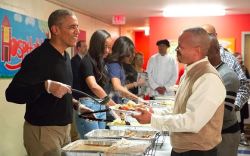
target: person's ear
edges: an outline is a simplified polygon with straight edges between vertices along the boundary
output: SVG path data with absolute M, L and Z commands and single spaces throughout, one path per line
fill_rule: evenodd
M 201 48 L 202 47 L 199 46 L 195 47 L 196 51 L 196 54 L 200 54 L 201 52 Z
M 51 27 L 51 32 L 56 35 L 60 32 L 59 31 L 58 26 L 54 25 L 52 26 Z

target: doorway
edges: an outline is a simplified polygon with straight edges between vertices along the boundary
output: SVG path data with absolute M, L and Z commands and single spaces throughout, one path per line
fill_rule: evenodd
M 242 32 L 242 49 L 241 47 L 242 51 L 242 55 L 245 67 L 249 70 L 247 71 L 250 71 L 250 32 Z
M 243 61 L 245 62 L 243 62 L 248 71 L 250 71 L 250 32 L 242 32 L 242 53 Z M 249 124 L 250 124 L 250 118 L 247 119 L 246 120 L 245 118 L 244 123 Z M 248 102 L 249 105 L 248 106 L 250 109 L 250 102 Z M 250 110 L 249 108 L 249 112 L 250 114 Z

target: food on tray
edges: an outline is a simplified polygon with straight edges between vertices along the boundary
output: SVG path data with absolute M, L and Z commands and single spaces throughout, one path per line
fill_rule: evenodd
M 108 123 L 108 125 L 116 126 L 119 125 L 130 125 L 130 123 L 125 121 L 125 120 L 120 119 L 116 119 L 112 122 Z
M 142 153 L 139 155 L 142 155 L 150 145 L 150 143 L 148 142 L 140 142 L 136 141 L 132 140 L 134 141 L 123 139 L 122 139 L 118 141 L 109 148 L 108 149 L 105 154 L 107 155 L 111 154 L 110 155 L 118 153 L 124 153 L 125 156 L 125 154 L 132 155 L 136 153 Z
M 148 134 L 146 134 L 141 137 L 143 138 L 150 138 L 152 136 Z
M 160 105 L 168 105 L 173 106 L 174 105 L 174 101 L 172 100 L 162 100 L 160 103 Z
M 128 130 L 125 132 L 125 136 L 127 137 L 134 138 L 132 137 L 143 138 L 151 138 L 154 134 L 155 136 L 155 132 L 151 132 L 150 130 L 150 132 L 144 131 L 138 132 L 140 131 L 132 131 Z
M 98 129 L 90 132 L 85 135 L 87 139 L 97 139 L 95 140 L 102 139 L 118 139 L 125 138 L 135 140 L 133 139 L 140 140 L 149 140 L 154 139 L 157 133 L 156 131 L 146 131 L 140 130 L 142 131 L 134 130 L 128 130 L 130 129 L 122 130 L 112 130 L 102 129 Z M 106 145 L 108 144 L 103 144 L 103 142 L 94 141 L 94 142 L 87 143 L 90 144 Z M 108 145 L 110 145 L 109 143 Z
M 96 146 L 92 145 L 80 144 L 82 145 L 78 145 L 71 149 L 70 151 L 95 151 L 93 152 L 97 151 L 101 151 L 105 152 L 107 149 L 111 147 L 112 146 Z
M 102 140 L 78 140 L 69 144 L 64 147 L 63 146 L 63 151 L 102 151 L 104 152 L 111 146 L 115 143 L 117 142 L 113 140 L 107 140 L 109 141 L 105 140 L 106 141 Z
M 126 125 L 126 124 L 125 120 L 117 119 L 116 119 L 112 122 L 114 126 L 115 125 Z
M 126 131 L 125 136 L 128 137 L 134 137 L 136 134 L 136 132 L 132 131 Z
M 136 107 L 137 104 L 134 102 L 130 100 L 125 104 L 123 104 L 119 106 L 119 109 L 122 110 L 130 110 L 134 111 Z
M 117 141 L 111 140 L 106 141 L 108 140 L 103 141 L 105 140 L 95 140 L 91 139 L 93 140 L 87 140 L 83 143 L 86 145 L 97 146 L 110 146 L 114 143 Z

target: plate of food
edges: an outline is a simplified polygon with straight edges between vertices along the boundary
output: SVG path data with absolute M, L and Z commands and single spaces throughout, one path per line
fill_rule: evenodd
M 137 104 L 134 102 L 130 100 L 131 101 L 126 102 L 128 103 L 122 104 L 117 104 L 113 106 L 111 106 L 109 107 L 115 111 L 129 113 L 135 112 L 136 108 L 142 106 L 138 104 Z

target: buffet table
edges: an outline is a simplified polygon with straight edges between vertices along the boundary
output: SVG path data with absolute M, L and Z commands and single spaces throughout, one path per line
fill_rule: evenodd
M 169 141 L 168 132 L 160 132 L 154 129 L 149 125 L 143 125 L 138 123 L 137 120 L 131 117 L 131 111 L 126 111 L 122 110 L 122 112 L 125 112 L 125 117 L 126 121 L 130 123 L 130 125 L 123 125 L 109 124 L 109 129 L 100 129 L 94 130 L 90 132 L 85 135 L 86 140 L 78 140 L 69 144 L 63 148 L 62 156 L 80 156 L 84 155 L 93 156 L 111 155 L 120 156 L 156 156 L 165 156 L 170 155 L 171 147 Z M 149 100 L 149 105 L 155 108 L 168 107 L 172 107 L 174 103 L 174 99 L 169 98 L 165 99 Z
M 62 156 L 109 156 L 109 155 L 116 156 L 170 156 L 171 150 L 171 148 L 168 136 L 165 136 L 164 139 L 161 137 L 159 139 L 159 143 L 156 143 L 154 147 L 156 149 L 152 150 L 150 146 L 143 152 L 134 151 L 136 152 L 129 152 L 127 149 L 126 152 L 122 151 L 119 153 L 109 153 L 107 152 L 109 147 L 110 147 L 110 141 L 104 140 L 103 141 L 97 140 L 78 140 L 64 147 L 63 150 Z M 95 146 L 87 145 L 84 143 L 92 143 L 90 142 L 97 144 L 101 144 L 104 146 Z M 161 144 L 162 139 L 164 140 L 164 144 Z M 133 143 L 137 142 L 134 139 Z M 140 144 L 143 145 L 148 145 L 146 144 Z M 137 146 L 137 148 L 139 147 L 140 149 L 140 146 Z

